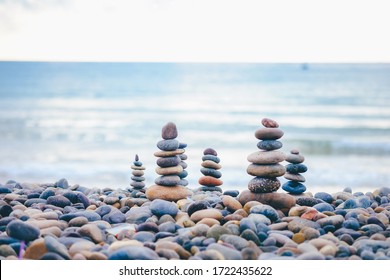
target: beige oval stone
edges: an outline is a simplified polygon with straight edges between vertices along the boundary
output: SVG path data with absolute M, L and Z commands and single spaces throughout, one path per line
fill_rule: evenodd
M 306 182 L 305 177 L 300 174 L 296 174 L 286 173 L 284 176 L 285 179 L 298 182 Z
M 182 186 L 164 187 L 166 186 L 153 185 L 147 189 L 145 193 L 147 198 L 150 200 L 159 199 L 161 199 L 169 201 L 178 201 L 178 200 L 186 198 L 192 194 L 192 192 L 188 189 Z
M 277 210 L 281 210 L 283 213 L 287 213 L 296 203 L 296 199 L 292 196 L 288 194 L 275 192 L 273 193 L 253 193 L 248 190 L 244 190 L 239 195 L 238 199 L 242 205 L 250 201 L 257 201 L 261 203 L 270 205 Z
M 58 215 L 57 213 L 53 211 L 48 211 L 50 212 L 45 212 L 33 214 L 29 217 L 36 219 L 54 220 L 58 220 Z
M 59 227 L 55 226 L 51 227 L 45 228 L 40 231 L 41 232 L 41 236 L 50 235 L 57 236 L 55 237 L 60 237 L 62 233 L 61 229 Z
M 208 226 L 211 227 L 214 225 L 220 225 L 220 222 L 217 220 L 213 218 L 204 218 L 200 220 L 197 224 L 203 224 Z
M 270 177 L 277 177 L 281 176 L 285 174 L 286 170 L 284 166 L 280 164 L 261 165 L 257 164 L 250 164 L 247 168 L 247 172 L 248 174 L 253 176 Z
M 222 197 L 222 201 L 225 206 L 226 206 L 229 211 L 235 211 L 243 208 L 240 202 L 234 198 L 230 196 L 226 195 L 225 195 L 223 196 Z
M 52 227 L 58 227 L 62 230 L 64 230 L 68 226 L 67 222 L 60 220 L 62 221 L 56 220 L 27 220 L 26 223 L 32 225 L 41 229 Z
M 144 175 L 144 171 L 140 170 L 133 170 L 132 173 L 132 175 L 137 176 L 143 176 Z
M 94 243 L 90 241 L 85 239 L 81 239 L 81 240 L 71 245 L 68 252 L 69 252 L 70 255 L 73 256 L 78 253 L 82 253 L 84 251 L 90 251 L 95 245 Z
M 273 151 L 258 151 L 251 154 L 247 157 L 247 160 L 252 163 L 259 164 L 275 164 L 284 161 L 286 157 L 284 153 L 280 151 L 275 150 Z
M 261 205 L 263 204 L 257 201 L 248 201 L 248 202 L 244 204 L 244 208 L 243 209 L 248 213 L 250 213 L 250 209 L 254 206 L 257 205 Z
M 284 134 L 284 133 L 281 129 L 277 128 L 273 128 L 265 127 L 266 128 L 261 128 L 255 131 L 255 137 L 260 140 L 275 140 L 281 138 Z
M 209 168 L 217 170 L 221 169 L 222 166 L 219 164 L 213 161 L 209 160 L 206 160 L 201 163 L 201 165 L 202 167 Z
M 176 149 L 178 150 L 170 151 L 158 151 L 154 153 L 154 156 L 159 157 L 168 157 L 182 154 L 186 151 L 183 149 Z
M 135 170 L 139 170 L 140 171 L 145 170 L 145 167 L 141 166 L 137 166 L 133 165 L 132 164 L 131 169 Z
M 333 245 L 327 245 L 323 247 L 318 251 L 321 253 L 321 254 L 327 256 L 325 255 L 335 256 L 337 251 L 337 247 Z
M 183 167 L 180 165 L 176 166 L 163 168 L 161 167 L 157 167 L 155 170 L 157 174 L 162 175 L 166 175 L 177 174 L 183 171 Z
M 120 240 L 122 241 L 118 241 L 114 242 L 109 246 L 108 251 L 111 252 L 115 251 L 121 248 L 128 246 L 134 246 L 143 247 L 143 243 L 137 240 Z
M 197 222 L 203 219 L 204 218 L 212 218 L 217 220 L 221 220 L 223 216 L 222 215 L 220 211 L 215 209 L 202 209 L 204 210 L 200 210 L 193 213 L 190 218 L 192 221 Z
M 41 258 L 44 254 L 48 252 L 43 238 L 41 238 L 33 241 L 27 248 L 23 256 L 23 258 L 28 259 L 32 259 L 37 260 Z

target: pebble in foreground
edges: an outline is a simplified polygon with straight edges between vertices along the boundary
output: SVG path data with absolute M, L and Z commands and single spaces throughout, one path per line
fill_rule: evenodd
M 286 214 L 272 206 L 253 201 L 242 204 L 233 196 L 227 194 L 237 192 L 206 192 L 198 190 L 186 198 L 173 202 L 160 199 L 151 200 L 140 197 L 133 197 L 129 189 L 91 189 L 77 185 L 70 186 L 65 179 L 53 184 L 32 184 L 10 181 L 0 187 L 0 259 L 15 259 L 19 256 L 24 259 L 95 260 L 120 259 L 124 260 L 139 259 L 192 259 L 196 260 L 263 259 L 337 259 L 390 260 L 390 188 L 381 188 L 371 193 L 351 193 L 349 189 L 332 194 L 322 192 L 312 195 L 308 191 L 305 197 L 298 198 Z

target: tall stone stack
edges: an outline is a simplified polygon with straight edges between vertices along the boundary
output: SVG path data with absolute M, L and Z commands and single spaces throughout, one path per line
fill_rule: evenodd
M 184 161 L 187 159 L 187 155 L 184 153 L 179 155 L 180 159 L 181 160 L 179 164 L 183 167 L 183 171 L 179 173 L 180 180 L 178 184 L 179 185 L 183 186 L 187 186 L 188 185 L 188 181 L 185 179 L 188 175 L 188 173 L 185 169 L 187 168 L 187 163 Z M 185 149 L 187 146 L 187 144 L 185 143 L 180 143 L 179 145 L 179 149 Z
M 281 184 L 278 177 L 285 175 L 285 167 L 279 163 L 286 159 L 286 155 L 278 149 L 282 148 L 282 144 L 279 140 L 285 133 L 279 128 L 279 124 L 275 121 L 264 117 L 261 122 L 264 127 L 263 127 L 255 131 L 255 137 L 260 140 L 257 145 L 259 151 L 252 153 L 247 158 L 250 164 L 247 169 L 247 173 L 250 175 L 255 176 L 248 184 L 248 190 L 242 191 L 238 199 L 242 205 L 243 205 L 249 201 L 258 201 L 264 204 L 268 204 L 274 207 L 274 208 L 286 211 L 295 205 L 295 198 L 290 195 L 282 193 L 275 193 L 280 188 Z
M 256 176 L 248 183 L 248 188 L 251 192 L 258 193 L 268 193 L 276 191 L 280 188 L 281 184 L 277 177 L 283 176 L 285 173 L 285 167 L 279 163 L 285 160 L 286 157 L 284 153 L 278 150 L 282 147 L 282 143 L 278 140 L 285 134 L 282 130 L 278 128 L 279 126 L 277 122 L 270 119 L 264 118 L 262 121 L 263 128 L 258 129 L 255 133 L 255 137 L 261 141 L 256 145 L 260 150 L 249 155 L 247 159 L 251 163 L 246 170 L 249 175 Z
M 145 179 L 144 174 L 145 167 L 142 166 L 142 162 L 139 161 L 139 157 L 136 153 L 135 158 L 135 162 L 134 160 L 132 167 L 131 165 L 132 173 L 132 178 L 131 176 L 132 181 L 130 184 L 130 186 L 132 186 L 134 190 L 142 190 L 145 186 L 145 182 L 144 184 Z
M 305 180 L 305 177 L 299 173 L 303 173 L 307 171 L 307 166 L 303 164 L 304 160 L 304 156 L 299 153 L 299 150 L 293 149 L 287 157 L 286 161 L 290 163 L 286 166 L 286 173 L 283 177 L 290 181 L 283 184 L 282 189 L 291 194 L 296 195 L 300 195 L 306 191 L 306 186 L 302 184 Z
M 217 170 L 221 169 L 221 165 L 219 164 L 220 160 L 215 150 L 211 148 L 206 148 L 203 153 L 204 155 L 202 158 L 202 164 L 201 172 L 204 176 L 201 177 L 198 182 L 203 186 L 199 188 L 199 190 L 206 191 L 213 191 L 222 192 L 222 190 L 219 186 L 223 184 L 222 180 L 220 180 L 222 173 Z
M 153 154 L 158 157 L 157 162 L 158 167 L 156 169 L 156 173 L 161 176 L 155 180 L 155 184 L 147 189 L 146 194 L 147 198 L 151 200 L 158 199 L 162 199 L 172 201 L 176 201 L 185 198 L 189 195 L 187 188 L 186 188 L 179 184 L 181 179 L 179 175 L 184 169 L 180 164 L 181 160 L 180 155 L 184 153 L 185 149 L 179 149 L 180 143 L 176 139 L 178 135 L 177 129 L 175 124 L 169 121 L 162 129 L 162 139 L 156 145 L 161 150 Z

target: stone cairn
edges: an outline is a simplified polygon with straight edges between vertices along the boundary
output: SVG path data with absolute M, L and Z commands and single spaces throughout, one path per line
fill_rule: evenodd
M 206 148 L 203 153 L 204 155 L 202 158 L 202 167 L 200 170 L 203 175 L 198 181 L 201 186 L 198 190 L 205 191 L 213 191 L 222 192 L 222 189 L 219 187 L 224 183 L 219 179 L 222 175 L 221 172 L 217 170 L 221 169 L 221 165 L 219 164 L 220 160 L 215 150 L 211 148 Z
M 264 118 L 261 123 L 265 127 L 258 129 L 255 133 L 255 137 L 261 141 L 256 145 L 260 150 L 249 155 L 247 159 L 251 163 L 246 170 L 249 175 L 255 176 L 248 184 L 248 189 L 241 192 L 238 198 L 239 202 L 243 205 L 250 201 L 258 201 L 264 204 L 268 204 L 276 209 L 281 210 L 285 213 L 288 213 L 289 209 L 294 206 L 296 201 L 294 197 L 288 194 L 275 192 L 280 188 L 281 184 L 277 177 L 283 176 L 285 173 L 285 167 L 279 163 L 286 159 L 286 155 L 282 152 L 278 150 L 282 147 L 282 143 L 278 141 L 284 134 L 282 130 L 278 128 L 279 126 L 277 122 L 268 118 Z
M 179 173 L 180 180 L 178 184 L 179 185 L 183 186 L 187 186 L 188 185 L 188 181 L 185 179 L 188 175 L 188 173 L 185 169 L 187 168 L 187 163 L 184 161 L 187 159 L 187 155 L 184 153 L 179 155 L 180 159 L 181 160 L 179 164 L 182 166 L 183 170 L 183 171 Z M 180 143 L 179 145 L 179 149 L 185 149 L 187 146 L 187 144 L 185 143 Z
M 133 176 L 131 177 L 132 181 L 130 184 L 130 186 L 132 186 L 134 190 L 142 190 L 145 186 L 145 182 L 144 184 L 145 179 L 144 174 L 145 167 L 142 166 L 142 162 L 139 161 L 139 156 L 137 155 L 135 155 L 135 160 L 132 165 L 131 168 L 133 170 L 132 173 Z
M 263 128 L 258 129 L 255 133 L 255 137 L 260 140 L 257 145 L 260 150 L 249 155 L 247 159 L 251 163 L 246 170 L 248 174 L 256 177 L 251 180 L 248 185 L 248 189 L 252 192 L 257 193 L 268 193 L 277 191 L 281 186 L 280 181 L 276 178 L 285 175 L 285 167 L 279 163 L 285 160 L 286 157 L 284 153 L 277 150 L 282 147 L 282 143 L 277 140 L 283 136 L 284 132 L 278 128 L 279 126 L 277 122 L 270 119 L 264 118 L 262 121 Z
M 156 169 L 156 173 L 161 176 L 155 180 L 155 184 L 147 189 L 146 195 L 149 200 L 162 199 L 172 201 L 176 201 L 187 197 L 189 193 L 187 189 L 180 184 L 181 179 L 179 175 L 183 172 L 184 168 L 180 165 L 181 159 L 179 155 L 183 154 L 186 151 L 183 149 L 179 149 L 180 143 L 176 138 L 178 135 L 177 129 L 175 124 L 169 121 L 162 129 L 162 136 L 163 140 L 161 140 L 157 143 L 157 147 L 162 151 L 155 152 L 154 155 L 158 157 L 157 162 L 158 167 Z
M 307 171 L 307 166 L 303 164 L 304 160 L 304 155 L 299 154 L 299 150 L 293 149 L 287 157 L 286 161 L 290 163 L 286 167 L 286 173 L 283 177 L 290 181 L 283 184 L 282 189 L 291 194 L 296 195 L 303 194 L 306 190 L 306 186 L 300 182 L 305 182 L 305 177 L 300 174 Z

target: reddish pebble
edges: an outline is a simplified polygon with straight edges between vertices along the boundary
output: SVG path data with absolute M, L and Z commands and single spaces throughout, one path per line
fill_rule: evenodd
M 279 126 L 279 124 L 275 121 L 271 119 L 267 118 L 263 118 L 261 122 L 264 127 L 271 128 L 278 128 Z
M 217 156 L 217 152 L 213 149 L 212 148 L 208 148 L 204 150 L 203 154 L 206 155 L 212 155 Z
M 162 138 L 166 140 L 173 139 L 175 139 L 178 135 L 178 133 L 177 128 L 175 124 L 171 122 L 168 122 L 162 129 Z

